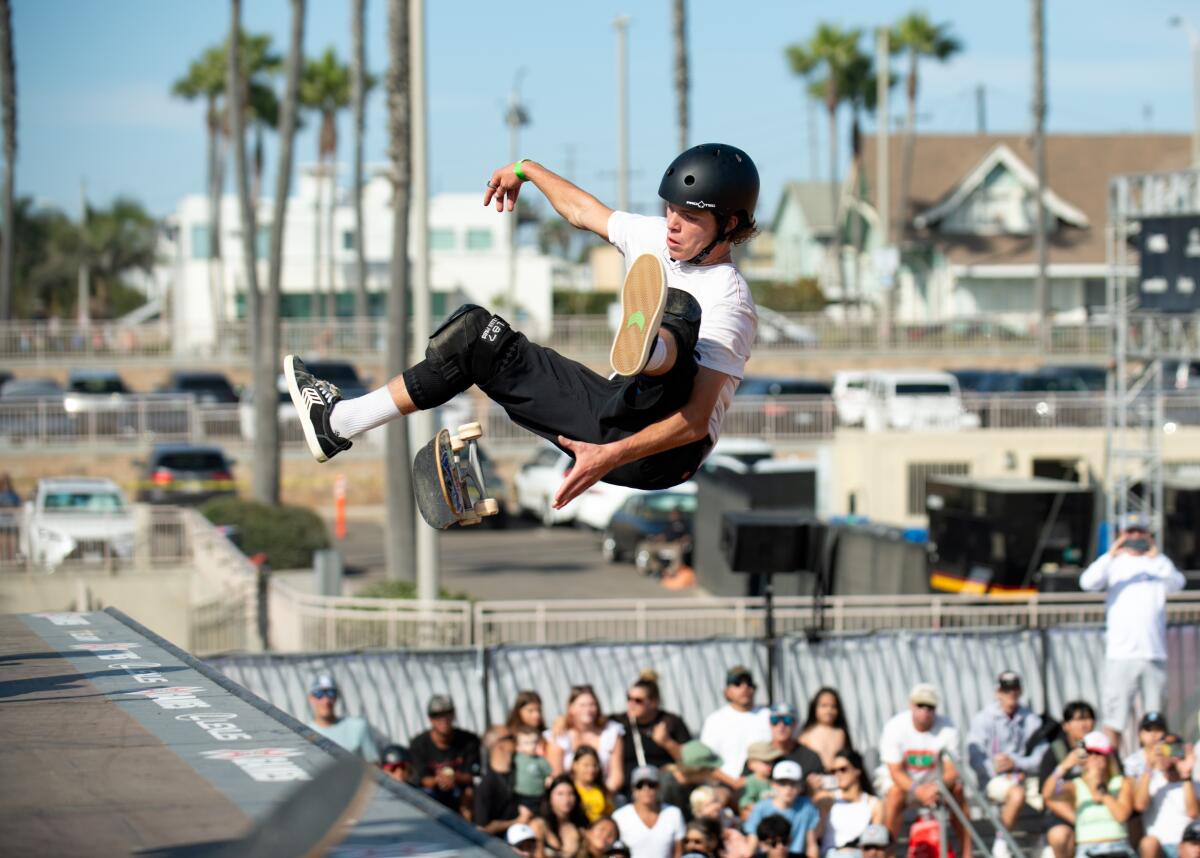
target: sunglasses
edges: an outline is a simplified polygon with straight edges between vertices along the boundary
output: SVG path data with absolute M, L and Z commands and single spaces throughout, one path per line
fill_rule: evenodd
M 399 770 L 405 767 L 407 765 L 404 763 L 387 763 L 382 766 L 384 771 L 391 773 Z
M 737 676 L 739 677 L 734 677 L 727 681 L 727 686 L 746 686 L 755 687 L 752 677 L 746 676 Z
M 936 710 L 936 706 L 931 704 L 923 703 L 917 703 L 916 706 L 921 709 L 925 710 L 932 711 Z
M 786 845 L 787 841 L 782 838 L 763 839 L 760 843 L 769 848 L 777 848 Z
M 698 846 L 703 847 L 707 846 L 707 840 L 702 837 L 696 837 L 690 836 L 685 838 L 683 842 L 687 846 Z
M 338 695 L 336 691 L 320 689 L 312 692 L 312 696 L 316 699 L 336 699 Z
M 656 789 L 658 785 L 654 782 L 646 780 L 637 782 L 634 786 L 635 790 L 638 790 L 648 788 L 654 788 Z
M 771 725 L 783 724 L 790 727 L 796 723 L 796 719 L 791 716 L 771 716 L 769 720 Z
M 829 771 L 833 774 L 839 774 L 853 771 L 855 770 L 848 766 L 842 766 L 838 767 L 832 768 Z
M 644 697 L 636 697 L 632 695 L 627 695 L 627 701 L 633 703 L 642 704 L 646 703 L 648 698 Z

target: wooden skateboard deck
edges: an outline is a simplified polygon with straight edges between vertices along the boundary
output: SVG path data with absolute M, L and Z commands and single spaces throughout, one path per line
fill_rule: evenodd
M 476 441 L 482 434 L 482 428 L 476 423 L 460 426 L 458 435 L 452 436 L 448 430 L 442 429 L 415 456 L 413 464 L 413 489 L 418 508 L 426 522 L 436 529 L 446 529 L 456 524 L 467 525 L 478 524 L 484 516 L 496 514 L 499 510 L 497 502 L 486 496 L 486 488 L 478 461 Z

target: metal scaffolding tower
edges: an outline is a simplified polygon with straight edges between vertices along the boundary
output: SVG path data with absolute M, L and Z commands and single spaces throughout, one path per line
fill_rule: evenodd
M 1139 270 L 1131 259 L 1130 240 L 1137 235 L 1145 218 L 1200 216 L 1200 169 L 1117 176 L 1109 182 L 1109 222 L 1107 230 L 1107 297 L 1110 344 L 1114 360 L 1109 375 L 1106 402 L 1106 454 L 1105 492 L 1110 540 L 1117 522 L 1126 514 L 1142 514 L 1150 523 L 1156 539 L 1161 545 L 1163 518 L 1163 437 L 1176 427 L 1166 419 L 1163 378 L 1163 360 L 1200 359 L 1200 312 L 1187 314 L 1154 312 L 1139 309 Z

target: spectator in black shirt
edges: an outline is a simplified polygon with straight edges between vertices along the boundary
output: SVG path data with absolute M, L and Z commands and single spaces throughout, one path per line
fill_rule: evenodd
M 679 716 L 660 709 L 661 695 L 654 670 L 644 670 L 628 691 L 626 713 L 615 718 L 624 730 L 623 753 L 625 772 L 632 772 L 635 768 L 646 765 L 661 768 L 680 759 L 681 746 L 692 738 L 687 727 Z M 626 783 L 621 790 L 628 797 L 630 784 Z
M 771 735 L 771 745 L 781 751 L 783 755 L 781 759 L 791 760 L 799 764 L 804 774 L 808 795 L 813 798 L 822 788 L 822 777 L 826 772 L 819 755 L 810 748 L 799 743 L 797 738 L 798 714 L 795 707 L 787 703 L 777 703 L 769 709 L 769 720 Z
M 490 727 L 483 737 L 483 746 L 488 752 L 488 767 L 475 790 L 473 823 L 484 832 L 498 836 L 505 835 L 509 828 L 517 824 L 528 824 L 535 814 L 529 809 L 519 805 L 512 787 L 512 764 L 515 751 L 515 738 L 505 725 Z
M 469 818 L 472 811 L 474 778 L 480 773 L 480 741 L 474 733 L 454 727 L 455 711 L 453 702 L 445 695 L 434 695 L 426 708 L 432 728 L 416 736 L 410 746 L 414 782 L 435 800 Z
M 1039 768 L 1039 781 L 1041 785 L 1043 799 L 1047 807 L 1044 814 L 1046 839 L 1056 858 L 1071 858 L 1075 853 L 1074 821 L 1062 818 L 1049 809 L 1049 801 L 1056 795 L 1059 785 L 1079 776 L 1080 770 L 1072 766 L 1071 757 L 1072 751 L 1082 744 L 1084 736 L 1095 728 L 1095 711 L 1091 705 L 1082 701 L 1071 701 L 1064 708 L 1061 735 L 1053 740 L 1043 755 Z

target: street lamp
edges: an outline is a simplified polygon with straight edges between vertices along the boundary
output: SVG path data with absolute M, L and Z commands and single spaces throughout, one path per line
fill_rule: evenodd
M 1193 108 L 1192 161 L 1194 167 L 1200 168 L 1200 33 L 1192 26 L 1190 22 L 1180 16 L 1172 16 L 1168 22 L 1170 26 L 1180 28 L 1184 30 L 1188 38 L 1190 46 L 1193 76 L 1192 87 Z

